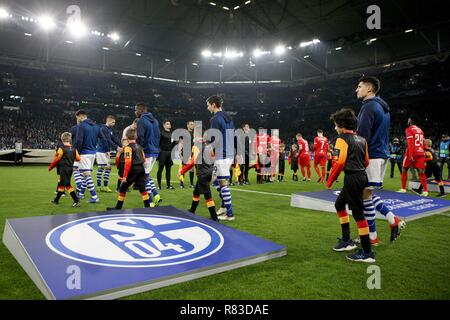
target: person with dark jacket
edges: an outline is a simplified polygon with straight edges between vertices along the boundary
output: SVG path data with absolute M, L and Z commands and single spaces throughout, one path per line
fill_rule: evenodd
M 397 238 L 400 234 L 399 229 L 404 228 L 405 222 L 399 219 L 383 202 L 379 196 L 374 195 L 374 189 L 381 189 L 390 155 L 389 148 L 390 112 L 390 106 L 378 95 L 381 87 L 379 79 L 370 76 L 366 76 L 359 79 L 356 91 L 357 98 L 362 100 L 362 107 L 358 115 L 357 134 L 365 139 L 368 145 L 369 160 L 369 164 L 366 170 L 368 178 L 368 184 L 364 190 L 364 213 L 369 225 L 371 245 L 376 246 L 380 243 L 377 235 L 375 222 L 376 210 L 386 217 L 391 229 L 391 240 Z
M 403 155 L 404 151 L 402 147 L 398 138 L 393 138 L 393 142 L 390 146 L 390 159 L 391 165 L 390 178 L 394 178 L 394 171 L 396 164 L 398 167 L 401 175 L 402 169 Z
M 93 121 L 87 118 L 87 113 L 83 110 L 79 110 L 76 114 L 78 125 L 76 130 L 77 134 L 75 147 L 80 155 L 80 160 L 79 171 L 84 177 L 85 184 L 83 184 L 78 196 L 80 198 L 84 198 L 85 186 L 91 194 L 90 203 L 97 203 L 100 201 L 97 195 L 92 177 L 93 168 L 97 149 L 97 145 L 100 140 L 104 142 L 106 139 L 102 133 L 99 126 Z
M 172 155 L 172 150 L 175 144 L 172 138 L 172 129 L 170 120 L 163 120 L 163 129 L 161 132 L 160 142 L 159 147 L 160 147 L 160 151 L 158 159 L 158 170 L 157 175 L 158 187 L 161 191 L 161 187 L 162 173 L 165 167 L 166 170 L 166 177 L 167 189 L 173 190 L 175 188 L 171 184 L 171 170 L 173 163 L 171 155 Z
M 144 165 L 147 178 L 146 181 L 146 189 L 149 194 L 153 196 L 153 205 L 158 206 L 162 201 L 161 197 L 159 194 L 153 179 L 151 177 L 151 172 L 159 154 L 160 134 L 159 122 L 148 110 L 146 105 L 142 103 L 137 103 L 135 110 L 136 117 L 140 119 L 137 124 L 137 142 L 144 150 L 146 160 Z

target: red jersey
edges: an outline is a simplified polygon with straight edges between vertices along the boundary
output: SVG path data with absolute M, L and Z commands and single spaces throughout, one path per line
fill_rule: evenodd
M 314 141 L 313 150 L 314 148 L 314 153 L 315 157 L 320 156 L 326 156 L 328 149 L 329 145 L 328 144 L 328 139 L 325 137 L 316 137 Z
M 424 156 L 425 154 L 424 141 L 424 134 L 422 130 L 418 127 L 414 125 L 412 125 L 406 129 L 406 139 L 407 143 L 406 156 L 409 158 L 417 156 Z
M 300 155 L 303 156 L 308 155 L 309 157 L 310 151 L 308 142 L 304 139 L 299 137 L 298 142 L 300 153 Z
M 279 152 L 279 146 L 282 142 L 280 138 L 276 136 L 272 136 L 270 140 L 271 144 L 271 150 L 274 150 L 275 152 Z
M 257 147 L 256 153 L 259 154 L 267 154 L 271 140 L 269 135 L 264 133 L 262 134 L 258 134 L 256 138 L 256 149 Z

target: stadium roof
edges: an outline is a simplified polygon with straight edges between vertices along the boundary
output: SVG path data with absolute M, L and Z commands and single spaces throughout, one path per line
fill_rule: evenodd
M 82 20 L 89 26 L 89 30 L 103 33 L 105 40 L 89 39 L 77 40 L 69 39 L 64 31 L 45 34 L 33 30 L 33 26 L 22 22 L 0 21 L 1 53 L 7 56 L 114 71 L 135 73 L 181 80 L 201 81 L 252 80 L 256 79 L 285 81 L 327 76 L 350 70 L 359 70 L 376 66 L 393 67 L 397 63 L 414 61 L 418 58 L 446 58 L 450 48 L 449 19 L 442 0 L 433 5 L 424 1 L 303 0 L 136 0 L 129 1 L 116 0 L 75 1 L 81 8 Z M 36 17 L 45 13 L 54 16 L 58 26 L 64 27 L 67 16 L 66 9 L 73 1 L 50 0 L 44 1 L 15 0 L 2 3 L 9 11 L 17 16 Z M 369 30 L 365 24 L 369 16 L 366 9 L 375 3 L 381 10 L 381 30 Z M 109 43 L 105 36 L 114 32 L 120 34 L 120 40 L 115 43 Z M 255 48 L 272 53 L 257 58 L 253 55 Z M 276 45 L 283 45 L 287 51 L 277 56 L 274 51 Z M 224 59 L 225 52 L 236 52 L 236 58 L 232 60 Z M 321 41 L 300 47 L 301 42 L 312 42 L 313 38 Z M 210 57 L 201 56 L 203 50 L 208 50 Z M 213 55 L 220 52 L 223 56 Z

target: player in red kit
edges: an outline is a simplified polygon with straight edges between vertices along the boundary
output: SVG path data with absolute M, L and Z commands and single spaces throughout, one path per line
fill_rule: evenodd
M 306 172 L 308 180 L 309 181 L 311 181 L 311 168 L 310 170 L 311 164 L 310 151 L 308 142 L 304 139 L 303 140 L 302 134 L 298 133 L 296 136 L 299 148 L 300 153 L 299 162 L 300 165 L 303 178 L 303 181 L 306 181 L 305 169 L 306 167 Z
M 325 182 L 326 167 L 327 161 L 327 154 L 329 145 L 327 138 L 323 136 L 323 130 L 319 129 L 317 132 L 317 137 L 315 138 L 313 147 L 314 153 L 314 167 L 317 174 L 319 178 L 317 182 Z M 322 169 L 320 172 L 319 165 Z
M 402 193 L 406 193 L 407 172 L 410 167 L 418 169 L 419 173 L 419 178 L 423 187 L 422 196 L 428 196 L 427 181 L 426 176 L 424 172 L 425 166 L 425 158 L 424 135 L 423 131 L 417 125 L 419 119 L 416 115 L 411 115 L 408 120 L 408 124 L 409 126 L 406 130 L 406 136 L 407 146 L 403 163 L 403 169 L 401 178 L 402 182 L 402 188 L 398 192 Z
M 264 176 L 266 173 L 266 166 L 270 168 L 270 157 L 268 156 L 270 143 L 270 137 L 263 128 L 259 128 L 259 132 L 256 138 L 256 153 L 257 159 L 256 163 L 257 179 L 257 184 L 262 184 L 264 181 Z

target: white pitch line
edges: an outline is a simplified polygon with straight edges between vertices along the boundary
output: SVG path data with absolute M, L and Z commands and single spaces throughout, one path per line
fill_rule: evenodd
M 246 190 L 233 188 L 230 188 L 231 190 L 236 191 L 252 193 L 256 193 L 261 194 L 270 195 L 284 197 L 291 197 L 291 195 L 282 194 L 276 193 L 266 192 L 250 190 Z

